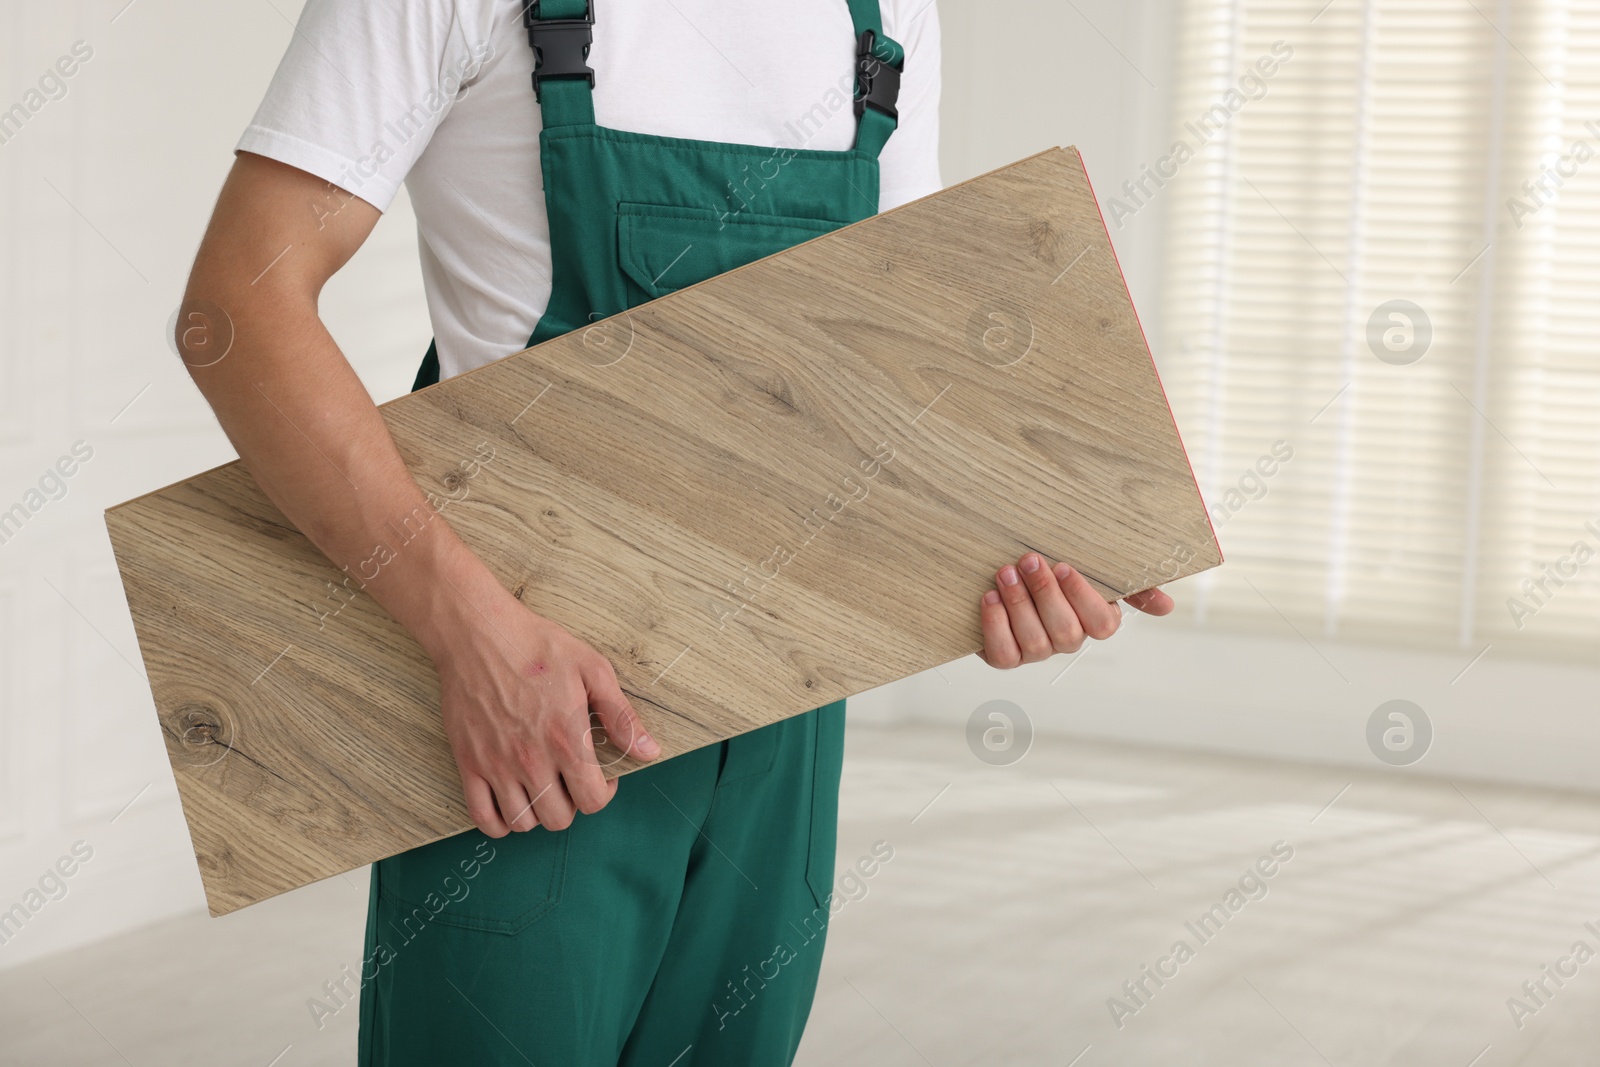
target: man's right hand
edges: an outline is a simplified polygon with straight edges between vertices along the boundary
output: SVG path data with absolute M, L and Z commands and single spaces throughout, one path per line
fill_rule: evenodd
M 444 522 L 425 521 L 414 539 L 406 533 L 434 508 L 409 472 L 372 400 L 320 319 L 317 300 L 326 281 L 354 255 L 380 217 L 373 205 L 293 167 L 241 152 L 221 194 L 192 272 L 174 340 L 187 367 L 255 480 L 278 507 L 334 564 L 363 575 L 363 588 L 421 643 L 440 672 L 443 722 L 460 770 L 467 807 L 476 826 L 493 837 L 536 826 L 565 829 L 578 811 L 598 812 L 615 792 L 598 765 L 590 730 L 591 707 L 617 746 L 646 761 L 660 754 L 621 692 L 611 667 L 598 652 L 521 604 Z M 386 561 L 369 579 L 366 568 L 379 554 Z
M 496 838 L 542 825 L 555 832 L 569 827 L 578 811 L 590 815 L 602 809 L 616 793 L 617 780 L 607 781 L 597 759 L 590 709 L 616 748 L 642 760 L 655 760 L 661 753 L 621 689 L 607 658 L 554 622 L 534 614 L 498 585 L 484 603 L 469 603 L 464 590 L 454 607 L 460 623 L 433 656 L 440 675 L 444 726 L 456 759 L 470 816 L 481 832 Z

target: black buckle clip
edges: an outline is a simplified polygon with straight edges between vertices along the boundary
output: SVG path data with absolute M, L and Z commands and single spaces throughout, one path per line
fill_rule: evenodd
M 857 74 L 858 88 L 854 104 L 855 116 L 859 121 L 868 105 L 893 119 L 898 119 L 897 104 L 902 74 L 901 70 L 874 55 L 875 33 L 870 29 L 863 32 L 859 40 L 857 58 Z
M 586 0 L 584 19 L 543 19 L 538 18 L 540 0 L 532 0 L 523 9 L 523 20 L 537 61 L 532 78 L 536 100 L 540 100 L 540 85 L 543 78 L 565 76 L 585 76 L 592 88 L 595 83 L 595 73 L 586 63 L 593 39 L 593 0 Z

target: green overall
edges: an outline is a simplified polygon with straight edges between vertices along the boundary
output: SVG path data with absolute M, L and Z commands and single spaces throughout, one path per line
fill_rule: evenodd
M 845 709 L 842 701 L 628 775 L 609 806 L 558 833 L 540 829 L 493 840 L 475 830 L 380 862 L 373 867 L 361 990 L 360 1063 L 365 1067 L 437 1067 L 535 1064 L 539 1067 L 767 1067 L 791 1063 L 813 1000 L 830 912 Z M 857 144 L 847 152 L 783 149 L 632 134 L 595 125 L 585 0 L 542 0 L 529 15 L 542 117 L 541 162 L 551 241 L 553 290 L 530 346 L 876 213 L 879 188 L 878 154 L 895 128 L 902 48 L 883 34 L 877 0 L 847 0 L 857 35 Z M 439 380 L 436 352 L 431 348 L 417 379 L 419 388 Z

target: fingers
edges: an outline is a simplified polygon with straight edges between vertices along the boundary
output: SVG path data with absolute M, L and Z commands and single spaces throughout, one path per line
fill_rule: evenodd
M 1078 616 L 1069 603 L 1054 573 L 1037 553 L 1029 553 L 1020 562 L 1019 567 L 1024 583 L 1028 587 L 1034 607 L 1051 644 L 1051 653 L 1075 653 L 1081 648 L 1085 633 Z
M 1104 641 L 1118 631 L 1122 617 L 1121 604 L 1108 602 L 1080 572 L 1063 562 L 1052 567 L 1037 553 L 1028 553 L 1016 567 L 1008 566 L 996 574 L 996 589 L 985 593 L 980 605 L 980 620 L 984 638 L 983 659 L 990 665 L 1003 670 L 1045 659 L 1055 654 L 1079 652 L 1086 637 Z M 1174 599 L 1157 587 L 1123 598 L 1135 609 L 1158 617 L 1174 611 Z
M 513 773 L 520 777 L 502 788 L 497 784 L 496 793 L 502 805 L 501 810 L 514 831 L 524 831 L 540 825 L 555 832 L 571 826 L 577 808 L 563 783 L 559 768 L 563 760 L 576 754 L 580 744 L 569 738 L 563 745 L 555 743 L 556 731 L 552 731 L 542 747 L 526 742 L 512 748 L 515 761 Z
M 644 761 L 659 758 L 661 750 L 623 694 L 611 665 L 602 655 L 553 624 L 529 614 L 525 636 L 527 648 L 521 663 L 496 655 L 449 657 L 441 664 L 441 715 L 462 776 L 463 795 L 474 825 L 491 838 L 542 827 L 559 832 L 570 827 L 578 813 L 594 814 L 614 798 L 618 786 L 607 778 L 597 756 L 598 735 L 602 729 L 629 753 Z
M 1006 608 L 997 590 L 989 590 L 983 596 L 980 607 L 980 617 L 984 639 L 983 658 L 990 666 L 1001 669 L 1015 668 L 1022 663 L 1022 655 L 1012 632 Z
M 1108 603 L 1080 573 L 1063 562 L 1054 567 L 1055 575 L 1073 610 L 1077 614 L 1085 634 L 1097 640 L 1104 640 L 1115 634 L 1120 624 L 1122 614 L 1116 604 Z
M 524 783 L 512 779 L 508 779 L 494 784 L 496 801 L 502 821 L 514 832 L 526 832 L 535 828 L 538 824 L 536 813 Z
M 1006 610 L 1012 632 L 1024 663 L 1039 662 L 1054 654 L 1054 647 L 1037 610 L 1030 588 L 1023 580 L 1018 567 L 1007 565 L 998 572 L 996 580 L 999 593 Z M 1038 569 L 1043 570 L 1043 563 L 1037 563 Z M 1024 557 L 1025 563 L 1031 557 Z
M 607 780 L 593 755 L 586 763 L 580 763 L 563 773 L 563 785 L 577 812 L 591 815 L 600 811 L 614 798 L 617 788 L 617 780 Z
M 593 814 L 601 810 L 615 792 L 607 782 L 596 756 L 588 707 L 586 703 L 580 712 L 581 722 L 574 722 L 567 741 L 556 754 L 564 792 L 576 809 L 586 814 Z
M 463 789 L 469 816 L 476 827 L 487 836 L 498 839 L 507 835 L 511 831 L 502 818 L 495 802 L 494 794 L 487 781 L 478 775 L 463 772 Z
M 619 685 L 612 667 L 602 658 L 593 670 L 585 673 L 585 683 L 588 688 L 590 706 L 598 717 L 608 739 L 615 747 L 636 758 L 647 761 L 659 758 L 661 751 L 659 743 L 651 736 Z
M 604 808 L 615 793 L 614 784 L 606 780 L 597 762 L 591 757 L 588 761 L 579 760 L 562 770 L 562 785 L 576 812 L 595 814 Z
M 660 756 L 660 747 L 648 734 L 621 690 L 609 662 L 598 655 L 579 664 L 578 670 L 584 691 L 582 706 L 575 708 L 569 734 L 552 741 L 552 750 L 567 794 L 579 812 L 593 814 L 603 809 L 616 793 L 616 783 L 606 779 L 596 752 L 597 739 L 590 713 L 599 719 L 606 740 L 627 751 L 639 753 L 642 759 Z
M 1137 610 L 1153 616 L 1164 616 L 1171 613 L 1175 607 L 1175 602 L 1171 596 L 1159 588 L 1153 588 L 1127 596 L 1124 601 Z
M 559 777 L 552 777 L 537 789 L 532 799 L 533 808 L 539 824 L 553 831 L 562 831 L 571 826 L 577 811 L 577 807 Z
M 536 824 L 557 832 L 570 828 L 578 813 L 594 814 L 602 810 L 616 794 L 617 782 L 607 780 L 596 751 L 597 738 L 590 714 L 592 707 L 607 735 L 641 758 L 652 759 L 660 756 L 660 747 L 648 733 L 623 694 L 608 661 L 597 654 L 574 664 L 576 679 L 565 707 L 549 706 L 537 740 L 520 753 L 521 785 Z M 513 820 L 512 829 L 524 828 Z

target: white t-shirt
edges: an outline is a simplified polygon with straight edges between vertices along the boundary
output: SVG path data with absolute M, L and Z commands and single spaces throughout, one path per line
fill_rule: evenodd
M 404 180 L 418 221 L 422 274 L 445 379 L 522 349 L 550 294 L 550 251 L 538 147 L 541 122 L 530 79 L 535 60 L 521 20 L 522 0 L 307 0 L 293 39 L 260 107 L 237 147 L 310 172 L 385 211 Z M 775 147 L 845 150 L 854 144 L 853 79 L 857 42 L 845 0 L 594 0 L 596 22 L 589 64 L 596 71 L 595 112 L 599 125 L 640 133 Z M 881 210 L 937 191 L 940 33 L 934 0 L 881 0 L 884 31 L 907 49 L 897 128 L 881 155 Z

